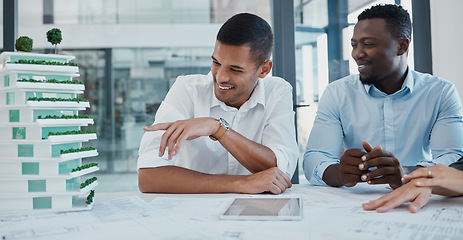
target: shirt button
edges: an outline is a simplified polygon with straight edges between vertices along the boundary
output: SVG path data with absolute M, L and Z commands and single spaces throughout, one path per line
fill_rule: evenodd
M 389 97 L 386 97 L 387 102 L 388 101 L 392 99 L 388 96 Z
M 391 130 L 392 128 L 393 127 L 389 125 L 388 124 L 387 129 Z

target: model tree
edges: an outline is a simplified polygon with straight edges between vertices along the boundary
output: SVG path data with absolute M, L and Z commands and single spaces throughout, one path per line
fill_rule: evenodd
M 48 42 L 49 42 L 53 45 L 55 45 L 55 55 L 57 52 L 57 44 L 61 43 L 62 39 L 61 30 L 57 28 L 53 28 L 47 32 L 47 38 Z
M 18 38 L 15 43 L 15 47 L 17 51 L 30 52 L 32 51 L 33 41 L 32 39 L 26 36 L 22 36 Z

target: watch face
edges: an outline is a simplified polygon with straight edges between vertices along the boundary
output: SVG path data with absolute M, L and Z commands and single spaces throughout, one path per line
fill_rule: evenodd
M 227 121 L 222 118 L 220 118 L 219 121 L 221 125 L 228 129 L 230 128 L 230 126 Z

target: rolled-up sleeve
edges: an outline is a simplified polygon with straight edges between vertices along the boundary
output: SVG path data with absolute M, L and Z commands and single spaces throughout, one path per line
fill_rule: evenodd
M 289 177 L 291 178 L 297 166 L 298 155 L 298 146 L 296 140 L 294 121 L 294 115 L 292 97 L 292 89 L 289 84 L 285 84 L 280 96 L 276 99 L 277 101 L 263 130 L 262 143 L 273 151 L 277 160 L 277 167 Z
M 169 91 L 165 99 L 161 104 L 156 114 L 155 122 L 153 124 L 168 122 L 174 122 L 178 120 L 186 119 L 191 117 L 192 102 L 181 77 L 179 77 Z M 137 169 L 144 168 L 148 168 L 172 165 L 175 165 L 178 155 L 174 156 L 172 160 L 167 159 L 167 149 L 163 157 L 158 157 L 160 142 L 165 131 L 154 131 L 152 132 L 145 132 L 143 136 L 140 144 L 138 161 L 137 162 Z
M 309 137 L 304 156 L 303 165 L 305 175 L 311 184 L 318 185 L 326 185 L 326 183 L 322 180 L 324 172 L 328 166 L 339 163 L 339 156 L 341 149 L 343 139 L 343 135 L 339 112 L 339 106 L 333 93 L 331 86 L 328 86 L 319 102 L 317 114 Z

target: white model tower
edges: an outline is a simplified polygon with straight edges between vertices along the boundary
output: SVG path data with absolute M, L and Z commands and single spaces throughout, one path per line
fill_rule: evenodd
M 99 167 L 94 163 L 82 166 L 82 158 L 97 156 L 98 152 L 92 147 L 83 148 L 81 143 L 98 138 L 92 131 L 82 132 L 81 127 L 93 124 L 93 119 L 87 116 L 79 116 L 78 111 L 91 107 L 86 99 L 81 99 L 76 95 L 84 93 L 84 84 L 72 78 L 79 76 L 77 65 L 70 62 L 75 57 L 62 55 L 13 52 L 3 52 L 0 56 L 0 213 L 32 211 L 62 211 L 90 209 L 93 205 L 94 188 L 97 184 L 96 177 L 88 178 L 84 175 L 97 171 Z

